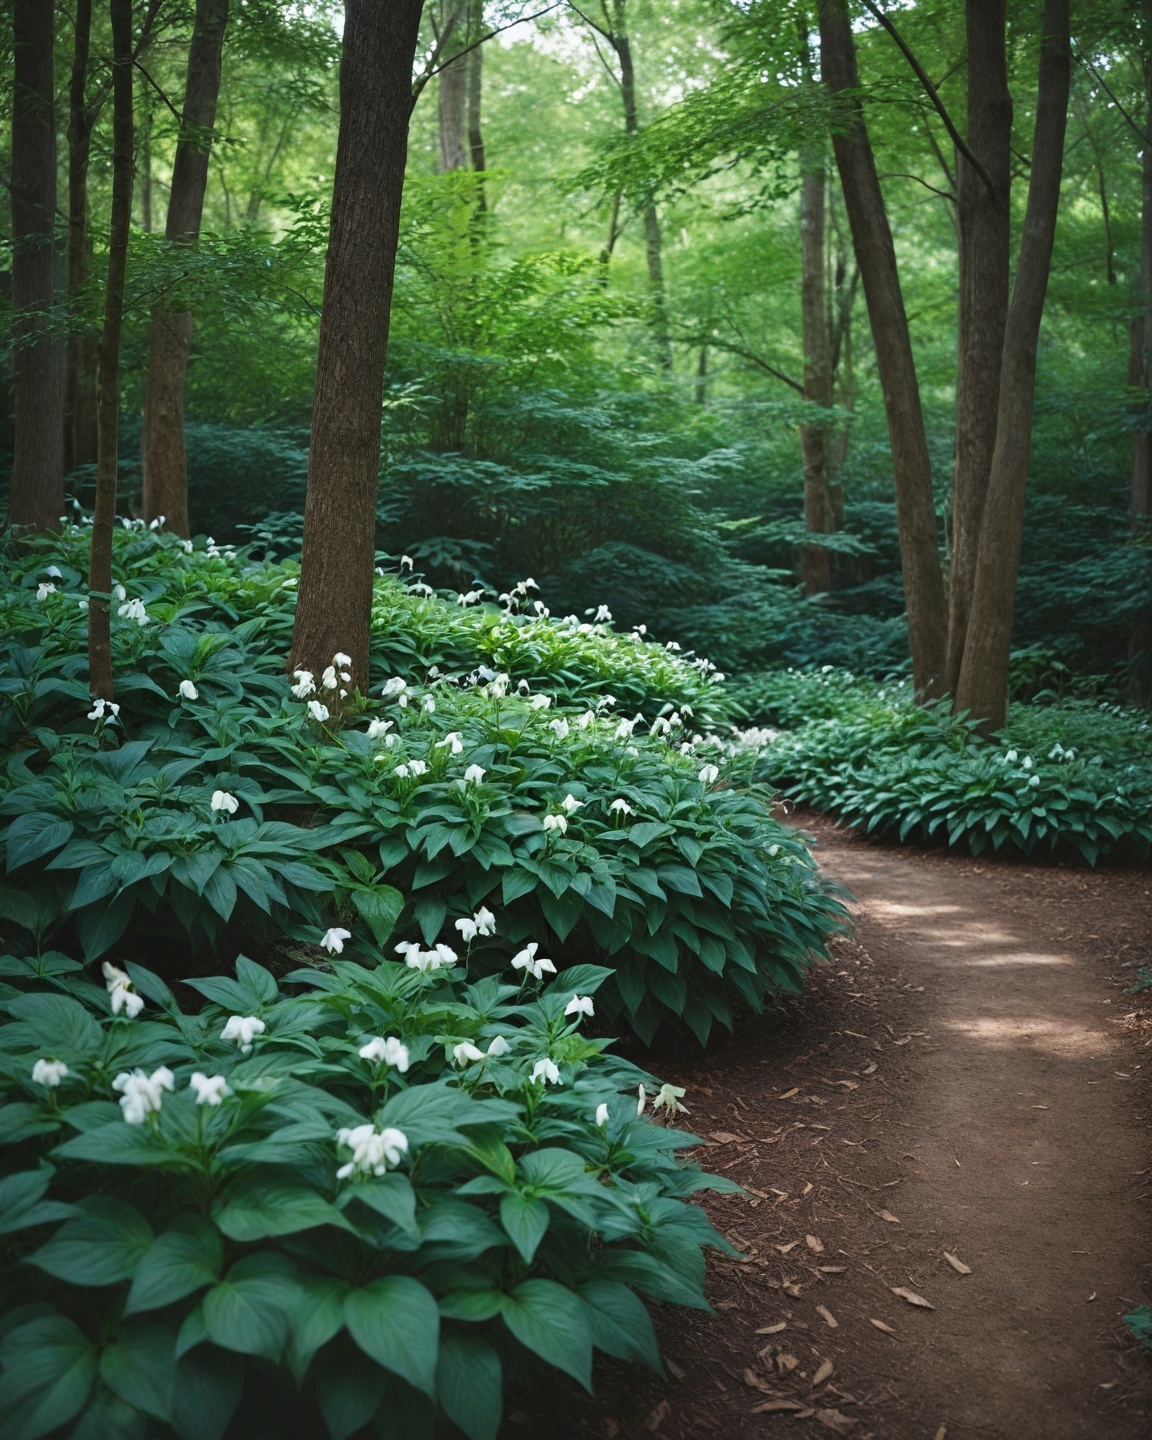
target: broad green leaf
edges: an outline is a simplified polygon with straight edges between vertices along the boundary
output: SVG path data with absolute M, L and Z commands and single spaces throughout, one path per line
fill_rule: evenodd
M 436 1374 L 436 1391 L 439 1404 L 448 1418 L 472 1440 L 496 1440 L 502 1416 L 502 1370 L 498 1356 L 492 1346 L 481 1339 L 449 1330 L 442 1335 Z
M 303 1282 L 292 1318 L 287 1354 L 287 1360 L 297 1380 L 302 1380 L 316 1352 L 344 1328 L 343 1302 L 350 1288 L 347 1282 L 333 1277 L 321 1276 Z
M 77 1213 L 75 1206 L 42 1199 L 53 1174 L 52 1168 L 46 1165 L 37 1170 L 17 1173 L 0 1180 L 0 1235 L 69 1218 Z
M 202 1301 L 204 1321 L 209 1338 L 222 1348 L 245 1354 L 261 1355 L 276 1362 L 288 1337 L 292 1318 L 300 1298 L 300 1283 L 291 1273 L 271 1263 L 280 1259 L 277 1255 L 256 1254 L 238 1262 L 224 1280 L 206 1292 Z
M 72 1321 L 58 1315 L 40 1317 L 7 1333 L 0 1348 L 0 1403 L 4 1440 L 36 1440 L 68 1422 L 81 1411 L 90 1393 L 97 1367 L 94 1347 Z
M 182 1357 L 177 1365 L 171 1411 L 173 1427 L 184 1440 L 221 1440 L 241 1398 L 244 1381 L 244 1364 L 238 1355 L 202 1346 Z
M 523 1258 L 526 1264 L 531 1264 L 539 1244 L 548 1228 L 550 1217 L 547 1205 L 541 1200 L 532 1198 L 514 1190 L 504 1195 L 500 1203 L 499 1211 L 501 1223 Z
M 6 868 L 11 872 L 60 848 L 70 839 L 74 828 L 71 822 L 46 814 L 34 812 L 17 817 L 7 826 L 4 837 L 6 848 Z
M 82 1212 L 64 1224 L 54 1237 L 28 1258 L 30 1262 L 51 1274 L 72 1284 L 84 1286 L 99 1286 L 113 1284 L 132 1275 L 153 1240 L 151 1227 L 141 1214 L 125 1202 L 111 1197 L 95 1196 L 82 1200 L 77 1208 Z
M 213 1208 L 213 1220 L 229 1238 L 239 1241 L 252 1241 L 294 1233 L 322 1225 L 335 1225 L 345 1229 L 351 1228 L 343 1213 L 316 1191 L 303 1185 L 293 1185 L 277 1181 L 240 1180 L 231 1185 Z
M 571 1375 L 589 1390 L 591 1380 L 592 1340 L 591 1328 L 582 1303 L 572 1291 L 557 1282 L 546 1279 L 528 1279 L 517 1286 L 506 1298 L 501 1312 L 506 1325 L 520 1343 L 544 1360 Z
M 100 1358 L 99 1372 L 102 1380 L 125 1401 L 148 1414 L 166 1422 L 170 1417 L 176 1367 L 174 1348 L 174 1334 L 170 1328 L 154 1319 L 127 1323 L 115 1341 L 104 1350 Z
M 349 1292 L 344 1303 L 345 1319 L 350 1333 L 358 1346 L 374 1360 L 429 1396 L 433 1394 L 439 1335 L 439 1309 L 430 1292 L 416 1280 L 405 1276 L 389 1276 Z
M 367 1425 L 375 1415 L 387 1385 L 387 1372 L 366 1355 L 350 1346 L 338 1347 L 324 1356 L 317 1367 L 316 1394 L 331 1440 L 346 1440 Z
M 217 1232 L 210 1226 L 200 1224 L 193 1229 L 168 1231 L 156 1238 L 137 1266 L 125 1306 L 125 1313 L 130 1314 L 155 1309 L 178 1300 L 215 1281 L 223 1259 L 223 1245 Z

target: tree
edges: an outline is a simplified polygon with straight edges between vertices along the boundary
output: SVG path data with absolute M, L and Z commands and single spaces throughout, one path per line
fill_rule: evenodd
M 111 700 L 114 692 L 110 643 L 111 563 L 117 487 L 120 352 L 131 216 L 134 161 L 133 86 L 133 23 L 132 0 L 109 0 L 113 45 L 113 180 L 103 323 L 100 338 L 98 380 L 98 445 L 96 495 L 90 552 L 88 629 L 89 683 L 92 697 Z
M 169 313 L 157 307 L 152 315 L 141 442 L 144 516 L 150 521 L 162 516 L 168 529 L 184 537 L 189 534 L 184 402 L 193 317 L 187 309 Z M 222 49 L 228 18 L 228 0 L 197 0 L 193 33 L 190 45 L 182 115 L 173 168 L 166 227 L 166 241 L 172 245 L 195 245 L 201 226 L 214 122 L 221 77 Z
M 53 69 L 53 6 L 42 0 L 16 0 L 13 13 L 14 60 L 11 165 L 14 447 L 9 514 L 12 526 L 41 531 L 57 527 L 63 506 L 64 371 L 62 348 L 51 332 L 51 314 L 54 298 L 56 185 L 56 145 Z
M 945 593 L 939 557 L 930 459 L 910 336 L 890 227 L 859 95 L 860 81 L 846 0 L 819 0 L 822 77 L 833 99 L 841 97 L 833 145 L 873 336 L 891 444 L 904 588 L 915 689 L 922 697 L 939 695 L 943 681 L 946 629 Z
M 367 689 L 383 378 L 412 98 L 412 72 L 423 0 L 399 0 L 382 7 L 369 0 L 346 0 L 344 41 L 340 73 L 340 116 L 314 398 L 299 596 L 292 645 L 291 665 L 320 673 L 338 651 L 351 655 L 353 684 Z
M 67 385 L 67 409 L 70 431 L 69 461 L 71 469 L 94 464 L 97 456 L 96 381 L 98 346 L 81 313 L 90 278 L 92 260 L 88 194 L 88 178 L 92 132 L 99 106 L 88 101 L 87 85 L 93 0 L 76 0 L 73 58 L 69 85 L 68 168 L 68 295 L 70 324 Z

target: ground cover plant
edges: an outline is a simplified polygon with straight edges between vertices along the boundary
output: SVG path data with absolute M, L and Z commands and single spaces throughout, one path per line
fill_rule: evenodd
M 988 848 L 1026 853 L 1073 849 L 1090 863 L 1117 853 L 1147 858 L 1152 846 L 1152 732 L 1146 712 L 1100 701 L 1069 699 L 1011 706 L 1004 730 L 985 740 L 971 721 L 943 705 L 915 706 L 906 681 L 877 682 L 826 666 L 812 672 L 784 671 L 764 674 L 734 691 L 737 704 L 755 725 L 749 736 L 759 747 L 758 773 L 790 796 L 871 833 L 965 847 L 976 855 Z

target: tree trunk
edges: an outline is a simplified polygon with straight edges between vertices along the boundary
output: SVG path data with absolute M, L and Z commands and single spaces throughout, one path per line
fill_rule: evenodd
M 1152 405 L 1152 0 L 1143 0 L 1144 35 L 1145 138 L 1142 150 L 1142 199 L 1139 286 L 1140 309 L 1132 324 L 1130 383 L 1142 399 L 1145 414 L 1133 433 L 1130 509 L 1134 533 L 1147 538 L 1152 527 L 1152 436 L 1149 432 L 1148 408 Z M 1152 595 L 1148 596 L 1129 637 L 1129 698 L 1132 703 L 1152 709 Z
M 92 0 L 77 0 L 73 60 L 69 89 L 68 258 L 69 355 L 68 359 L 67 408 L 70 424 L 69 470 L 96 463 L 97 446 L 96 385 L 99 342 L 88 326 L 84 308 L 92 261 L 87 185 L 93 117 L 85 100 L 90 43 Z
M 1045 0 L 1030 183 L 1016 272 L 1005 333 L 997 413 L 997 431 L 980 534 L 967 636 L 955 697 L 957 707 L 972 712 L 990 733 L 1003 726 L 1006 712 L 1013 605 L 1019 561 L 1033 413 L 1037 345 L 1050 267 L 1060 194 L 1070 75 L 1069 0 Z
M 90 556 L 88 630 L 89 681 L 92 697 L 112 700 L 114 691 L 110 649 L 110 619 L 112 540 L 116 501 L 118 453 L 119 364 L 128 246 L 131 222 L 134 159 L 132 0 L 110 0 L 113 54 L 113 173 L 108 266 L 99 354 L 97 486 Z
M 957 217 L 959 273 L 955 456 L 952 497 L 952 540 L 948 587 L 949 614 L 945 689 L 955 694 L 965 647 L 982 519 L 997 431 L 997 407 L 1010 282 L 1010 211 L 1012 100 L 1007 81 L 1005 0 L 969 0 L 966 7 L 968 147 L 984 169 L 992 189 L 968 160 L 957 150 Z
M 57 528 L 64 503 L 64 369 L 62 348 L 50 332 L 55 284 L 56 141 L 54 111 L 53 34 L 54 7 L 45 0 L 16 0 L 13 12 L 14 55 L 11 170 L 14 446 L 9 511 L 12 526 L 41 532 Z
M 858 97 L 850 96 L 839 102 L 840 120 L 834 135 L 835 155 L 870 319 L 891 444 L 904 589 L 916 695 L 931 698 L 941 694 L 945 655 L 946 611 L 929 456 L 913 354 L 892 239 L 874 159 Z M 847 0 L 819 0 L 822 75 L 831 95 L 860 87 Z
M 188 505 L 184 407 L 188 359 L 193 323 L 190 312 L 169 313 L 159 309 L 152 313 L 141 445 L 144 517 L 149 521 L 162 517 L 168 530 L 185 537 L 190 533 Z M 220 88 L 222 47 L 228 18 L 228 0 L 197 0 L 193 34 L 190 45 L 181 127 L 175 154 L 165 234 L 169 243 L 192 246 L 197 242 L 201 225 L 216 108 Z
M 452 58 L 442 62 L 438 79 L 439 173 L 467 170 L 471 167 L 467 136 L 469 56 L 462 53 L 467 47 L 469 30 L 468 21 L 471 6 L 464 0 L 441 0 L 440 9 L 441 36 L 447 36 L 445 46 Z
M 338 650 L 352 656 L 353 684 L 367 691 L 383 378 L 412 98 L 411 77 L 423 0 L 395 0 L 383 7 L 370 0 L 347 0 L 340 83 L 340 119 L 318 353 L 300 582 L 290 664 L 320 674 Z
M 817 157 L 802 158 L 801 200 L 802 322 L 804 356 L 804 400 L 828 410 L 833 404 L 832 372 L 825 295 L 825 197 L 826 179 L 822 161 Z M 804 485 L 803 501 L 805 530 L 810 534 L 829 534 L 835 527 L 828 478 L 828 425 L 810 422 L 801 426 Z M 811 595 L 828 593 L 832 587 L 831 551 L 820 545 L 806 545 L 803 550 L 802 565 L 804 594 Z
M 481 175 L 487 170 L 482 125 L 483 46 L 476 43 L 467 56 L 467 134 L 469 155 L 473 171 Z M 483 23 L 483 0 L 474 0 L 469 29 L 474 38 L 479 36 Z M 478 184 L 477 202 L 480 213 L 487 209 L 484 184 L 482 180 Z
M 662 261 L 662 238 L 658 215 L 654 204 L 648 199 L 643 210 L 646 261 L 652 310 L 652 324 L 656 359 L 662 370 L 671 371 L 673 360 L 666 313 L 666 297 Z M 620 65 L 620 81 L 626 134 L 632 136 L 638 132 L 639 125 L 634 62 L 627 27 L 626 0 L 613 0 L 612 27 L 609 38 Z

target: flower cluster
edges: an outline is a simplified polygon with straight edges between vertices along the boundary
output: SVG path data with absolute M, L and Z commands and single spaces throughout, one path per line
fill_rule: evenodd
M 163 1091 L 173 1092 L 174 1088 L 174 1075 L 168 1067 L 161 1066 L 149 1075 L 139 1068 L 129 1072 L 121 1072 L 112 1083 L 112 1089 L 121 1094 L 120 1106 L 126 1123 L 135 1125 L 144 1124 L 149 1114 L 160 1112 Z
M 236 1044 L 243 1056 L 252 1053 L 254 1038 L 266 1032 L 266 1023 L 258 1017 L 252 1016 L 247 1017 L 231 1016 L 226 1023 L 220 1037 L 222 1041 Z
M 337 1170 L 337 1179 L 346 1179 L 358 1172 L 378 1176 L 384 1175 L 389 1166 L 396 1167 L 400 1164 L 402 1156 L 409 1152 L 409 1142 L 403 1131 L 390 1126 L 378 1131 L 370 1122 L 355 1127 L 339 1129 L 336 1142 L 352 1150 L 352 1159 Z
M 103 962 L 102 967 L 113 1014 L 118 1016 L 122 1009 L 129 1020 L 137 1017 L 144 1007 L 143 997 L 135 991 L 132 980 L 127 973 L 108 962 Z
M 442 968 L 452 967 L 458 960 L 458 954 L 445 944 L 440 943 L 427 950 L 421 948 L 416 942 L 404 941 L 395 946 L 396 953 L 403 954 L 406 966 L 424 973 L 434 972 Z
M 381 1064 L 397 1069 L 401 1074 L 408 1071 L 410 1063 L 410 1051 L 396 1036 L 374 1037 L 367 1041 L 358 1051 L 359 1056 L 373 1064 Z

